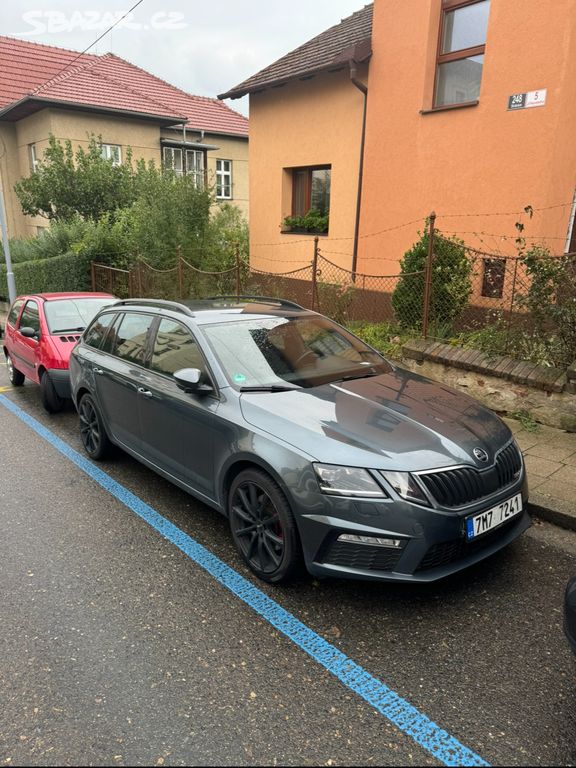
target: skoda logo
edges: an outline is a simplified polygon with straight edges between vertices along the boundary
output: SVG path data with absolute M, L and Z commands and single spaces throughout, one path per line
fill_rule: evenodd
M 488 454 L 482 449 L 480 448 L 476 448 L 473 450 L 473 454 L 476 459 L 484 463 L 488 462 L 489 458 Z

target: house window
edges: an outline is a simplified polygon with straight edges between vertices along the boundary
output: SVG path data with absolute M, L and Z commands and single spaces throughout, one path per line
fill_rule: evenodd
M 482 287 L 482 296 L 490 298 L 502 298 L 503 296 L 506 268 L 506 259 L 484 259 L 484 267 Z
M 29 158 L 29 162 L 30 172 L 33 173 L 38 170 L 39 160 L 37 156 L 36 147 L 35 143 L 28 144 Z
M 107 160 L 111 160 L 113 165 L 117 166 L 121 164 L 121 146 L 117 145 L 107 144 L 101 144 L 101 156 Z
M 441 33 L 437 67 L 434 106 L 439 107 L 469 103 L 479 99 L 490 5 L 490 0 L 443 0 L 442 8 Z
M 195 183 L 198 188 L 202 188 L 204 185 L 204 152 L 193 150 L 186 150 L 186 175 L 193 175 L 194 177 Z
M 303 216 L 311 210 L 317 210 L 322 216 L 329 215 L 331 171 L 330 166 L 297 168 L 292 170 L 292 216 Z
M 219 199 L 232 199 L 232 161 L 216 159 L 216 197 Z
M 202 151 L 190 150 L 186 150 L 176 147 L 163 147 L 163 165 L 165 170 L 172 170 L 177 176 L 188 175 L 193 175 L 197 186 L 200 188 L 204 186 L 204 154 Z

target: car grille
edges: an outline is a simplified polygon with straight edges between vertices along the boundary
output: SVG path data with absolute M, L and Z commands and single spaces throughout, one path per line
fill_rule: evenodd
M 419 475 L 421 481 L 440 506 L 451 508 L 465 505 L 496 493 L 514 482 L 517 478 L 522 466 L 521 455 L 513 442 L 500 452 L 497 456 L 495 465 L 487 470 L 480 471 L 472 467 L 466 467 Z
M 330 547 L 322 559 L 322 563 L 353 569 L 373 571 L 389 571 L 395 568 L 404 550 L 394 550 L 381 547 L 343 542 L 336 540 Z
M 509 529 L 518 523 L 518 519 L 516 518 L 499 527 L 499 528 L 483 536 L 476 541 L 468 542 L 463 538 L 435 544 L 430 547 L 418 566 L 417 571 L 427 570 L 438 567 L 444 566 L 469 556 L 488 547 L 500 538 Z
M 80 336 L 79 335 L 76 335 L 72 336 L 60 336 L 60 341 L 65 342 L 69 342 L 73 343 L 77 342 L 80 338 Z

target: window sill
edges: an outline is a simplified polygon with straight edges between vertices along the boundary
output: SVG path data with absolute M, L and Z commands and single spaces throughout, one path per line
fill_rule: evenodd
M 434 113 L 454 110 L 472 107 L 479 105 L 479 100 L 473 101 L 462 103 L 437 107 L 431 109 L 425 110 L 420 110 L 421 115 L 433 114 Z
M 308 230 L 302 229 L 292 229 L 290 230 L 283 230 L 279 233 L 282 235 L 308 235 L 313 236 L 328 237 L 328 232 Z

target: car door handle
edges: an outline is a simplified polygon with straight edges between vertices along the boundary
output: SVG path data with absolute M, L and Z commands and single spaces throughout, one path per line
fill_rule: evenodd
M 104 374 L 104 370 L 96 367 L 94 367 L 92 371 L 98 375 L 102 375 Z
M 152 392 L 141 387 L 137 389 L 138 394 L 140 394 L 144 396 L 149 398 L 153 397 L 153 393 Z

